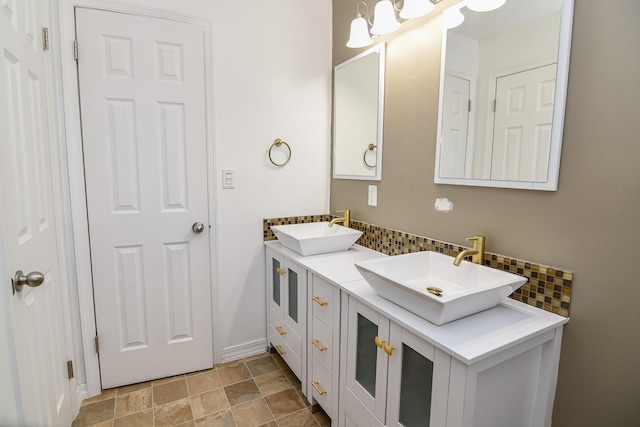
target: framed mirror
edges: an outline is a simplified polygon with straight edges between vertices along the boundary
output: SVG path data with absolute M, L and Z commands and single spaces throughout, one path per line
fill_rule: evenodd
M 435 174 L 435 183 L 555 191 L 558 184 L 569 62 L 573 8 L 573 0 L 507 0 L 503 6 L 488 12 L 475 12 L 466 7 L 465 0 L 446 10 L 443 16 L 443 43 Z M 463 17 L 462 23 L 454 26 Z
M 334 94 L 333 153 L 333 178 L 340 179 L 371 180 L 381 180 L 382 162 L 384 89 L 385 44 L 380 44 L 334 67 Z

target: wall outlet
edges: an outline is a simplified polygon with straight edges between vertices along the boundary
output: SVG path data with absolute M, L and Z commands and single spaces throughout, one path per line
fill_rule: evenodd
M 223 169 L 222 172 L 222 188 L 225 189 L 234 189 L 235 187 L 235 170 L 233 169 Z
M 377 186 L 375 185 L 369 185 L 368 188 L 368 205 L 371 206 L 377 206 Z

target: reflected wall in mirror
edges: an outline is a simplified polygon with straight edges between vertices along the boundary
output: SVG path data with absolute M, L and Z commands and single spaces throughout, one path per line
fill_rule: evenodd
M 384 97 L 385 44 L 380 44 L 335 67 L 334 78 L 334 123 L 333 146 L 333 177 L 337 179 L 381 180 L 382 162 L 382 132 Z
M 530 189 L 557 191 L 568 72 L 573 0 L 507 0 L 503 6 L 490 12 L 474 12 L 465 7 L 465 0 L 449 9 L 459 9 L 464 16 L 464 22 L 457 27 L 443 30 L 443 45 L 435 183 Z

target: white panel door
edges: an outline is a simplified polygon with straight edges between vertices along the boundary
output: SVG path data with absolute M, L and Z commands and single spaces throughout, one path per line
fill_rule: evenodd
M 439 173 L 441 178 L 465 178 L 465 173 L 466 156 L 468 141 L 469 111 L 470 91 L 470 81 L 450 75 L 445 75 L 444 95 L 443 106 L 443 117 L 440 165 L 440 171 Z
M 491 173 L 491 179 L 543 182 L 547 182 L 547 173 L 554 102 L 556 67 L 556 63 L 536 68 L 505 76 L 496 79 L 496 100 Z
M 79 8 L 75 11 L 79 53 L 79 84 L 93 280 L 102 387 L 106 388 L 208 368 L 213 365 L 210 275 L 204 83 L 204 31 L 196 25 L 155 18 Z M 204 232 L 198 233 L 191 230 L 195 223 L 204 223 Z
M 7 263 L 0 270 L 9 273 L 0 278 L 0 315 L 5 329 L 0 336 L 4 336 L 2 361 L 11 365 L 9 370 L 5 365 L 1 372 L 11 371 L 12 378 L 0 378 L 1 396 L 12 392 L 16 407 L 8 417 L 0 413 L 0 425 L 69 426 L 72 420 L 71 399 L 66 369 L 66 347 L 61 285 L 59 281 L 52 185 L 45 64 L 45 54 L 42 48 L 42 31 L 44 6 L 41 1 L 1 0 L 0 5 L 0 129 L 2 135 L 0 147 L 0 263 Z M 44 281 L 37 287 L 24 286 L 22 290 L 12 295 L 10 275 L 14 275 L 18 269 L 26 274 L 37 271 L 44 275 Z

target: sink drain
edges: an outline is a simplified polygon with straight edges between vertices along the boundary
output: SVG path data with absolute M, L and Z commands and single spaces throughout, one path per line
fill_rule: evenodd
M 430 293 L 439 297 L 440 297 L 444 296 L 442 294 L 443 290 L 441 288 L 435 287 L 427 287 L 427 291 Z

